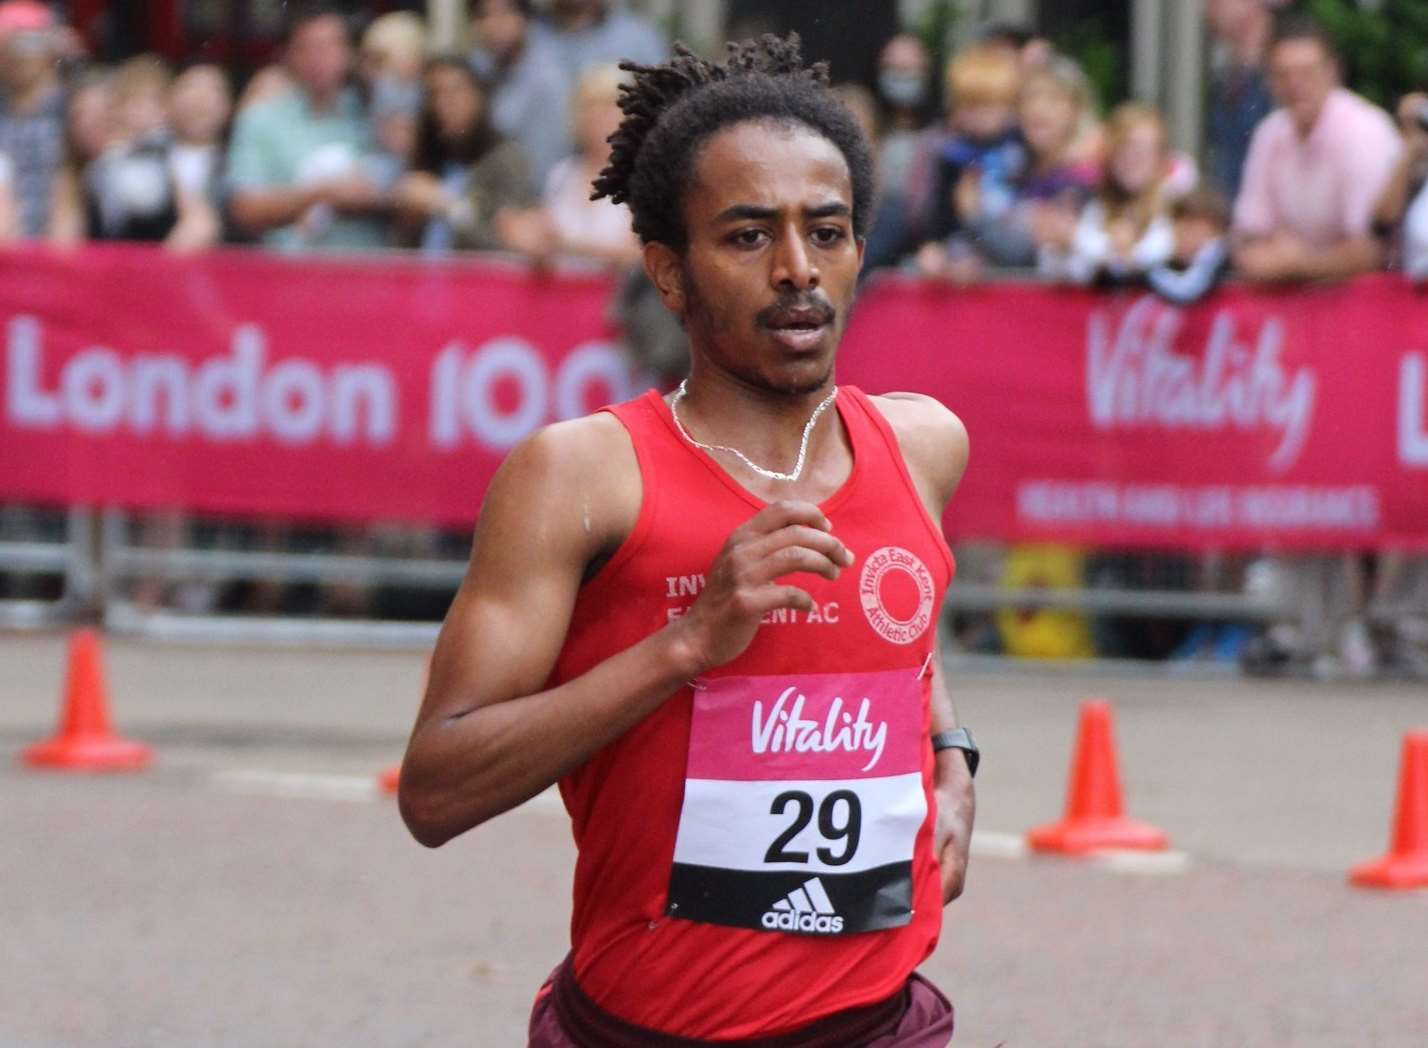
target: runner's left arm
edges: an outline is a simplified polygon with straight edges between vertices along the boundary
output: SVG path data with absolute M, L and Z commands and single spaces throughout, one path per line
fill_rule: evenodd
M 975 790 L 966 757 L 962 750 L 950 747 L 934 754 L 934 793 L 937 805 L 935 844 L 941 868 L 944 905 L 956 899 L 964 888 L 976 803 Z M 931 696 L 931 734 L 955 730 L 959 725 L 939 657 L 934 657 Z
M 969 446 L 966 429 L 956 415 L 935 399 L 918 394 L 892 393 L 874 399 L 891 424 L 917 490 L 933 521 L 940 520 L 961 480 L 968 460 Z M 975 809 L 975 792 L 964 752 L 951 748 L 935 754 L 934 794 L 938 806 L 935 845 L 941 866 L 944 904 L 960 896 L 964 885 Z M 939 658 L 934 658 L 931 697 L 931 733 L 957 729 L 958 721 Z

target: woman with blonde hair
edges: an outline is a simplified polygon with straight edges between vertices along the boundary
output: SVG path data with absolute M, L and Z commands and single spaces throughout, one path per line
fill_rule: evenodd
M 1173 155 L 1169 147 L 1165 120 L 1156 108 L 1138 103 L 1125 103 L 1113 112 L 1106 126 L 1106 163 L 1097 192 L 1082 210 L 1067 243 L 1047 243 L 1040 252 L 1039 268 L 1044 275 L 1085 285 L 1104 280 L 1115 282 L 1133 278 L 1168 260 L 1174 252 L 1174 232 L 1170 214 Z
M 592 183 L 609 162 L 608 138 L 619 126 L 623 117 L 618 105 L 619 89 L 625 77 L 617 66 L 599 65 L 584 72 L 572 94 L 571 119 L 576 151 L 552 167 L 545 188 L 544 201 L 558 253 L 620 265 L 634 262 L 640 256 L 628 208 L 611 203 L 608 199 L 590 200 Z

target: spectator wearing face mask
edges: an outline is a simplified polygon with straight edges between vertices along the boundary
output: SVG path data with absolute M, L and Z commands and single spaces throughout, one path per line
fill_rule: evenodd
M 1130 281 L 1168 261 L 1175 251 L 1175 235 L 1170 213 L 1173 160 L 1164 119 L 1156 109 L 1136 102 L 1121 105 L 1107 122 L 1107 163 L 1097 194 L 1083 207 L 1068 244 L 1049 244 L 1040 251 L 1039 268 L 1045 276 L 1081 284 Z
M 931 58 L 921 39 L 910 33 L 900 33 L 889 40 L 880 53 L 877 81 L 877 95 L 885 112 L 884 129 L 878 153 L 879 182 L 885 194 L 897 191 L 905 181 L 916 152 L 918 137 L 934 118 L 936 111 L 930 83 Z
M 531 0 L 475 0 L 471 9 L 472 38 L 475 44 L 470 61 L 490 88 L 491 117 L 498 131 L 521 144 L 530 160 L 534 191 L 539 192 L 556 163 L 571 152 L 568 105 L 571 84 L 557 51 L 535 31 Z
M 26 238 L 43 237 L 50 219 L 51 191 L 64 157 L 64 96 L 58 72 L 58 30 L 49 8 L 33 0 L 6 0 L 0 4 L 0 153 L 7 157 L 11 169 L 10 190 L 17 213 L 20 235 Z

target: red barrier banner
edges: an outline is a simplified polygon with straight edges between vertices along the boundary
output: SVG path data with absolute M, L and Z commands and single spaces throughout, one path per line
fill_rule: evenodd
M 1228 286 L 1194 308 L 1177 309 L 1141 292 L 1111 295 L 1027 285 L 1002 285 L 965 292 L 895 279 L 871 290 L 855 317 L 838 375 L 871 388 L 931 392 L 963 417 L 973 441 L 970 470 L 946 522 L 950 535 L 1018 540 L 1054 539 L 1102 547 L 1113 545 L 1240 548 L 1428 547 L 1428 296 L 1395 276 L 1382 274 L 1337 287 L 1265 293 Z
M 463 525 L 473 520 L 486 485 L 508 449 L 540 425 L 636 395 L 641 389 L 614 343 L 604 315 L 611 288 L 604 277 L 534 276 L 522 268 L 487 261 L 428 263 L 413 259 L 299 260 L 254 252 L 223 251 L 181 259 L 144 247 L 114 247 L 67 255 L 37 253 L 0 259 L 0 316 L 4 345 L 4 415 L 0 430 L 0 497 L 257 514 L 313 519 L 424 521 Z
M 644 386 L 616 350 L 606 318 L 606 278 L 539 275 L 491 261 L 301 260 L 233 250 L 184 259 L 136 246 L 61 254 L 33 250 L 0 255 L 0 498 L 330 519 L 470 523 L 487 482 L 509 448 L 540 425 L 634 395 Z M 908 389 L 931 393 L 961 414 L 973 436 L 972 466 L 946 523 L 953 538 L 1052 539 L 1097 545 L 1300 548 L 1393 545 L 1428 548 L 1428 299 L 1397 278 L 1383 275 L 1336 288 L 1265 294 L 1229 289 L 1185 311 L 1146 297 L 1005 284 L 964 292 L 891 278 L 873 283 L 859 304 L 842 351 L 838 377 L 873 392 Z

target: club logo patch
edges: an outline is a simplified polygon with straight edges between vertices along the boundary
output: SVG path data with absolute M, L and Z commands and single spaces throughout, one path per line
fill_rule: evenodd
M 911 644 L 925 633 L 932 621 L 934 610 L 934 583 L 930 571 L 916 555 L 900 547 L 887 546 L 874 551 L 866 560 L 859 582 L 859 598 L 861 606 L 872 628 L 885 639 L 896 644 Z

